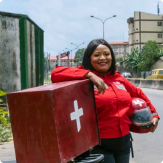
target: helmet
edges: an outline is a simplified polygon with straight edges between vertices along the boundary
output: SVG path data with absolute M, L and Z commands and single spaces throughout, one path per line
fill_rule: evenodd
M 136 97 L 132 98 L 132 103 L 133 113 L 131 117 L 130 118 L 131 122 L 130 131 L 137 133 L 146 133 L 151 131 L 152 129 L 153 124 L 152 119 L 152 114 L 150 109 L 147 104 L 144 100 L 140 98 L 134 98 Z

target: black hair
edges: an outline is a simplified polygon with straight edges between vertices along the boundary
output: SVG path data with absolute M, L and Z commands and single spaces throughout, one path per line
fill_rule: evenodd
M 107 46 L 109 49 L 111 53 L 112 58 L 112 62 L 110 67 L 108 71 L 110 71 L 112 76 L 113 75 L 114 75 L 116 68 L 115 62 L 115 58 L 114 53 L 110 45 L 103 39 L 95 39 L 91 41 L 88 45 L 84 53 L 83 61 L 82 62 L 82 67 L 83 65 L 84 69 L 87 69 L 93 71 L 94 69 L 91 63 L 91 59 L 90 58 L 94 51 L 97 47 L 98 46 L 101 44 Z

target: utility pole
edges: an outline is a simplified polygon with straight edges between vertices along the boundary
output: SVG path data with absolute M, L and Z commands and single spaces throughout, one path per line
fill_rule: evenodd
M 47 62 L 47 80 L 49 78 L 49 74 L 50 66 L 50 53 L 47 52 L 47 60 L 46 58 Z

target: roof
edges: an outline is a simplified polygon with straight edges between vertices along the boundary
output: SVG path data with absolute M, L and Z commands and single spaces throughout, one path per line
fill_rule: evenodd
M 132 17 L 131 17 L 127 19 L 127 23 L 129 24 L 134 22 L 134 18 Z
M 163 69 L 159 68 L 161 69 L 154 69 L 151 71 L 162 70 L 163 70 Z
M 31 19 L 26 15 L 22 14 L 17 14 L 13 13 L 5 12 L 0 11 L 0 15 L 11 17 L 22 18 L 23 18 L 28 20 L 36 26 L 42 31 L 44 32 L 43 29 L 42 29 Z
M 57 60 L 57 57 L 55 56 L 50 56 L 50 60 Z M 61 58 L 61 60 L 67 60 L 68 59 L 67 55 L 66 57 Z M 69 56 L 69 59 L 74 59 L 76 57 L 74 56 Z
M 129 45 L 129 42 L 127 41 L 117 41 L 113 42 L 109 42 L 109 45 Z

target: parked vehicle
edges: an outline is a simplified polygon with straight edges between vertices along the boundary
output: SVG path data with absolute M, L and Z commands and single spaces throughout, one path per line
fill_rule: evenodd
M 152 70 L 150 78 L 153 79 L 163 79 L 163 69 L 156 69 Z
M 120 74 L 122 75 L 122 76 L 126 78 L 132 78 L 132 76 L 130 72 L 124 72 Z

